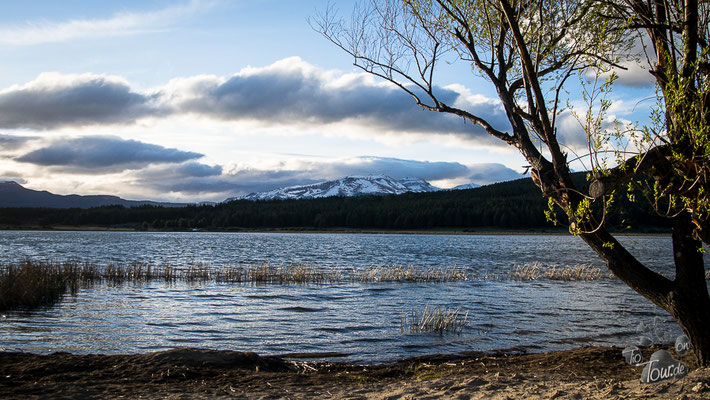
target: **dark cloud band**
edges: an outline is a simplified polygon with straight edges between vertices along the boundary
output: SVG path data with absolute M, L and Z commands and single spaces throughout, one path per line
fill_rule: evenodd
M 28 129 L 43 130 L 71 126 L 101 125 L 108 124 L 129 124 L 142 117 L 160 114 L 160 110 L 151 105 L 152 100 L 150 96 L 134 92 L 126 83 L 100 76 L 89 76 L 69 77 L 52 74 L 51 78 L 43 75 L 37 81 L 20 88 L 13 88 L 0 92 L 0 127 L 10 129 Z
M 32 137 L 7 135 L 6 135 L 0 134 L 0 151 L 12 150 L 16 150 L 21 148 L 28 142 L 37 138 Z
M 54 142 L 48 146 L 33 151 L 18 157 L 14 160 L 37 165 L 76 170 L 86 170 L 83 172 L 119 172 L 126 169 L 137 169 L 158 163 L 178 163 L 203 157 L 202 154 L 178 150 L 132 140 L 124 140 L 116 137 L 104 136 L 90 136 Z

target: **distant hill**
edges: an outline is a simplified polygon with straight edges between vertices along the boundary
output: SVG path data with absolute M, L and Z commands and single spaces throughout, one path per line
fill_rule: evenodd
M 350 176 L 334 180 L 321 182 L 313 184 L 287 187 L 265 192 L 252 193 L 239 197 L 227 199 L 225 202 L 237 200 L 286 200 L 309 199 L 332 197 L 353 197 L 365 195 L 393 195 L 411 192 L 431 192 L 440 190 L 421 178 L 414 178 L 394 179 L 385 175 L 376 175 L 374 176 Z
M 177 203 L 165 203 L 150 201 L 140 201 L 126 200 L 116 196 L 104 195 L 59 195 L 51 193 L 47 191 L 39 191 L 28 189 L 13 181 L 0 182 L 0 207 L 5 208 L 17 207 L 28 208 L 88 208 L 105 206 L 118 205 L 125 207 L 131 207 L 149 205 L 167 207 L 182 207 L 188 205 Z
M 312 199 L 331 197 L 352 197 L 368 195 L 396 195 L 406 193 L 434 192 L 442 190 L 419 178 L 412 178 L 396 179 L 383 175 L 374 176 L 350 176 L 335 180 L 313 184 L 287 187 L 265 192 L 251 193 L 245 196 L 229 198 L 223 202 L 242 200 L 265 201 L 273 200 L 289 200 Z M 167 207 L 183 207 L 189 205 L 217 205 L 213 202 L 191 203 L 169 203 L 146 200 L 128 200 L 112 195 L 59 195 L 46 191 L 39 191 L 26 188 L 13 181 L 0 181 L 0 208 L 88 208 L 110 206 L 136 207 L 145 205 Z M 452 190 L 476 188 L 477 184 L 467 184 L 450 189 Z
M 146 230 L 222 230 L 226 231 L 284 229 L 427 230 L 450 229 L 470 232 L 489 229 L 500 230 L 530 230 L 565 229 L 564 227 L 554 227 L 544 218 L 547 202 L 529 178 L 461 190 L 443 190 L 386 195 L 337 196 L 321 198 L 253 201 L 244 199 L 211 205 L 190 205 L 183 207 L 166 207 L 162 204 L 149 202 L 129 202 L 130 207 L 137 203 L 145 205 L 129 208 L 123 205 L 88 208 L 18 208 L 0 207 L 0 227 L 11 228 L 73 226 L 82 227 L 116 227 Z M 668 232 L 670 222 L 654 213 L 647 202 L 629 202 L 626 196 L 619 196 L 604 220 L 612 231 L 626 231 L 629 226 L 636 232 Z M 573 177 L 581 191 L 587 191 L 585 175 L 578 172 Z M 111 196 L 105 204 L 115 204 L 121 199 Z M 14 191 L 20 191 L 21 186 L 15 184 Z M 7 190 L 10 185 L 1 185 Z M 5 197 L 0 190 L 0 199 Z

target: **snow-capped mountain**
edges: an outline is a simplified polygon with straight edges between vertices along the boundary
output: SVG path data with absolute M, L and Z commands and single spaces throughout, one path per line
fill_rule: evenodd
M 480 187 L 480 185 L 473 183 L 468 183 L 470 184 L 465 184 L 456 186 L 450 189 L 451 190 L 458 190 L 471 189 Z
M 252 193 L 241 197 L 229 198 L 225 202 L 242 199 L 251 200 L 276 200 L 320 198 L 338 196 L 381 195 L 394 194 L 401 194 L 407 192 L 429 192 L 441 190 L 419 178 L 406 178 L 397 180 L 385 175 L 375 176 L 350 176 L 335 180 L 306 185 L 287 187 L 266 192 Z

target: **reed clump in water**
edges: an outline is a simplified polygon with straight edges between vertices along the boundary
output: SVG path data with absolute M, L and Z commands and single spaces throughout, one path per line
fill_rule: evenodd
M 452 309 L 448 308 L 434 307 L 428 305 L 420 312 L 414 310 L 408 316 L 402 311 L 401 318 L 401 333 L 408 332 L 414 334 L 435 332 L 440 334 L 449 333 L 461 334 L 464 327 L 468 326 L 468 311 L 462 316 L 460 308 Z
M 35 308 L 53 304 L 61 299 L 71 286 L 65 271 L 60 265 L 47 263 L 37 263 L 26 260 L 20 263 L 0 266 L 0 310 L 5 310 L 23 308 Z
M 190 283 L 203 283 L 213 280 L 213 269 L 202 263 L 192 263 L 183 268 L 177 268 L 167 264 L 160 268 L 144 262 L 134 262 L 127 265 L 115 264 L 109 264 L 102 268 L 91 265 L 85 265 L 84 268 L 89 268 L 96 269 L 98 272 L 94 274 L 91 283 L 106 283 L 119 285 L 128 283 L 137 284 L 147 284 L 154 281 L 161 282 L 173 283 L 178 281 Z
M 263 284 L 285 284 L 319 282 L 323 281 L 319 272 L 310 266 L 303 264 L 281 266 L 277 266 L 267 263 L 246 269 L 246 281 L 250 283 Z
M 179 282 L 198 284 L 210 282 L 219 283 L 263 284 L 268 285 L 359 283 L 440 283 L 471 280 L 472 276 L 461 268 L 453 267 L 425 268 L 410 265 L 372 266 L 363 269 L 334 267 L 326 269 L 303 263 L 282 265 L 264 264 L 248 266 L 213 267 L 200 262 L 194 262 L 182 267 L 176 267 L 169 264 L 159 267 L 143 262 L 124 264 L 112 263 L 102 266 L 87 262 L 70 261 L 62 263 L 28 260 L 0 265 L 0 309 L 32 308 L 52 304 L 60 300 L 65 293 L 95 284 L 121 285 L 126 284 L 144 285 L 154 282 L 172 283 Z M 600 268 L 587 265 L 575 266 L 549 267 L 536 263 L 531 265 L 519 266 L 508 272 L 475 277 L 480 280 L 531 280 L 542 279 L 562 281 L 593 280 L 605 278 Z
M 110 264 L 105 267 L 96 278 L 93 282 L 105 281 L 112 284 L 122 284 L 128 282 L 148 282 L 157 278 L 153 273 L 153 268 L 150 266 L 139 262 L 135 262 L 126 266 L 115 264 Z
M 242 266 L 228 267 L 216 273 L 215 278 L 217 282 L 262 284 L 298 284 L 321 283 L 337 283 L 343 280 L 342 273 L 335 269 L 323 270 L 307 264 L 301 264 L 273 265 L 269 263 L 265 263 L 260 265 L 243 267 Z
M 187 269 L 182 273 L 181 280 L 190 283 L 201 283 L 211 281 L 213 273 L 211 268 L 201 263 L 194 263 L 189 265 L 188 265 Z
M 563 281 L 591 281 L 600 279 L 604 277 L 601 268 L 590 265 L 567 266 L 559 267 L 558 266 L 546 267 L 538 263 L 521 266 L 516 266 L 514 270 L 510 272 L 509 278 L 513 280 L 532 280 L 543 279 Z
M 410 265 L 408 266 L 395 265 L 391 266 L 372 266 L 358 272 L 355 280 L 362 283 L 379 282 L 407 282 L 411 283 L 434 282 L 443 282 L 462 281 L 469 280 L 469 276 L 462 270 L 454 267 L 450 268 L 420 268 Z
M 59 301 L 68 292 L 74 293 L 81 288 L 97 284 L 119 285 L 128 283 L 137 284 L 146 284 L 153 281 L 168 282 L 182 281 L 191 283 L 209 281 L 212 274 L 210 268 L 200 264 L 191 265 L 181 271 L 168 265 L 161 269 L 146 263 L 136 262 L 126 265 L 112 263 L 103 267 L 87 262 L 68 261 L 63 263 L 31 260 L 28 259 L 18 263 L 7 263 L 0 265 L 0 310 L 19 309 L 31 309 L 43 306 L 50 306 Z

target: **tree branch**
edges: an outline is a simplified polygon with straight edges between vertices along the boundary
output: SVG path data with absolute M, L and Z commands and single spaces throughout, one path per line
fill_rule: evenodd
M 595 199 L 612 194 L 617 189 L 628 184 L 632 178 L 641 174 L 651 171 L 653 168 L 666 170 L 670 168 L 670 163 L 668 158 L 672 156 L 672 150 L 670 145 L 660 145 L 649 150 L 645 153 L 631 158 L 622 164 L 605 172 L 603 176 L 594 176 L 589 188 L 589 195 Z

